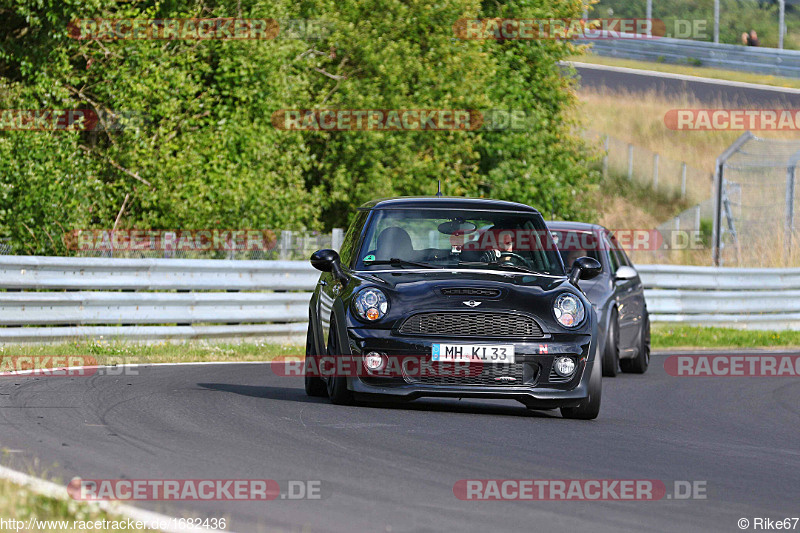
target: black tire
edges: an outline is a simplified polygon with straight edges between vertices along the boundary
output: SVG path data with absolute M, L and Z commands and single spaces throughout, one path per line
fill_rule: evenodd
M 645 312 L 640 340 L 640 347 L 639 352 L 635 358 L 621 361 L 621 365 L 622 371 L 629 373 L 644 374 L 648 369 L 650 361 L 650 330 L 649 315 Z
M 602 371 L 600 362 L 597 358 L 593 365 L 592 372 L 589 380 L 588 393 L 588 398 L 576 407 L 561 407 L 560 411 L 563 418 L 570 419 L 590 420 L 598 417 L 600 408 L 602 392 Z
M 616 308 L 612 308 L 603 352 L 602 367 L 602 375 L 605 377 L 615 377 L 620 371 L 619 344 L 619 326 L 618 313 Z
M 305 377 L 305 391 L 308 396 L 315 397 L 327 397 L 328 394 L 325 382 L 320 377 L 314 376 L 310 376 L 306 374 Z M 306 359 L 317 356 L 313 341 L 312 330 L 312 325 L 310 321 L 309 322 L 306 345 Z M 310 365 L 306 364 L 306 370 L 308 370 L 309 366 L 314 369 L 318 368 L 318 364 Z
M 347 387 L 347 377 L 341 377 L 333 376 L 328 379 L 327 386 L 327 394 L 333 404 L 338 405 L 349 405 L 353 403 L 353 394 Z M 331 324 L 327 351 L 329 356 L 333 357 L 340 356 L 338 347 L 337 338 L 335 331 L 335 321 L 333 315 L 331 318 Z

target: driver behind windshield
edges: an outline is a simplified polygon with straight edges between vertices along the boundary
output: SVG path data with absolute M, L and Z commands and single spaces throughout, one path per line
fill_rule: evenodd
M 554 246 L 549 245 L 549 233 L 541 220 L 524 213 L 494 213 L 489 211 L 397 209 L 376 211 L 371 218 L 357 261 L 357 268 L 410 268 L 414 267 L 443 268 L 455 266 L 483 269 L 502 267 L 530 270 L 542 273 L 563 275 L 560 258 Z

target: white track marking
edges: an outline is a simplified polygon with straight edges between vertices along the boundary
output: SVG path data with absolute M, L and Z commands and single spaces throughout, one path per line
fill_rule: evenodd
M 0 478 L 23 486 L 36 493 L 50 498 L 62 500 L 70 500 L 66 487 L 43 479 L 34 477 L 0 465 Z M 91 502 L 107 513 L 120 516 L 148 524 L 164 522 L 168 524 L 175 523 L 178 519 L 173 517 L 145 510 L 128 505 L 109 501 Z M 168 527 L 162 530 L 172 533 L 179 533 L 187 531 L 210 531 L 210 529 L 188 525 L 182 528 Z M 43 517 L 42 521 L 48 521 Z

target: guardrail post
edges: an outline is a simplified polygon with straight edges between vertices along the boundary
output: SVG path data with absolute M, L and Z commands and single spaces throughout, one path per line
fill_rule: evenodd
M 654 154 L 653 171 L 653 189 L 656 190 L 658 189 L 658 182 L 659 160 L 659 154 Z
M 687 164 L 684 162 L 682 162 L 681 171 L 681 198 L 685 200 L 686 194 L 686 184 L 687 168 Z
M 627 174 L 628 180 L 632 180 L 633 174 L 633 160 L 634 148 L 633 144 L 628 144 L 628 169 Z
M 333 228 L 332 233 L 332 237 L 331 248 L 334 250 L 339 251 L 343 241 L 344 233 L 343 228 Z
M 604 153 L 602 163 L 602 176 L 604 180 L 608 177 L 609 143 L 609 136 L 605 134 L 604 138 L 603 147 Z

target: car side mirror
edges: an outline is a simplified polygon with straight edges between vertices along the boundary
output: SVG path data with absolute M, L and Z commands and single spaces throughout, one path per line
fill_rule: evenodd
M 615 274 L 615 280 L 630 280 L 636 278 L 638 275 L 637 271 L 633 268 L 629 266 L 620 266 Z
M 599 275 L 602 271 L 602 266 L 598 260 L 585 256 L 576 259 L 573 264 L 569 279 L 570 283 L 578 287 L 578 280 L 589 280 Z
M 322 249 L 313 253 L 310 259 L 310 262 L 313 267 L 323 272 L 331 272 L 336 279 L 342 281 L 346 279 L 343 271 L 341 267 L 339 254 L 335 250 L 327 249 Z

